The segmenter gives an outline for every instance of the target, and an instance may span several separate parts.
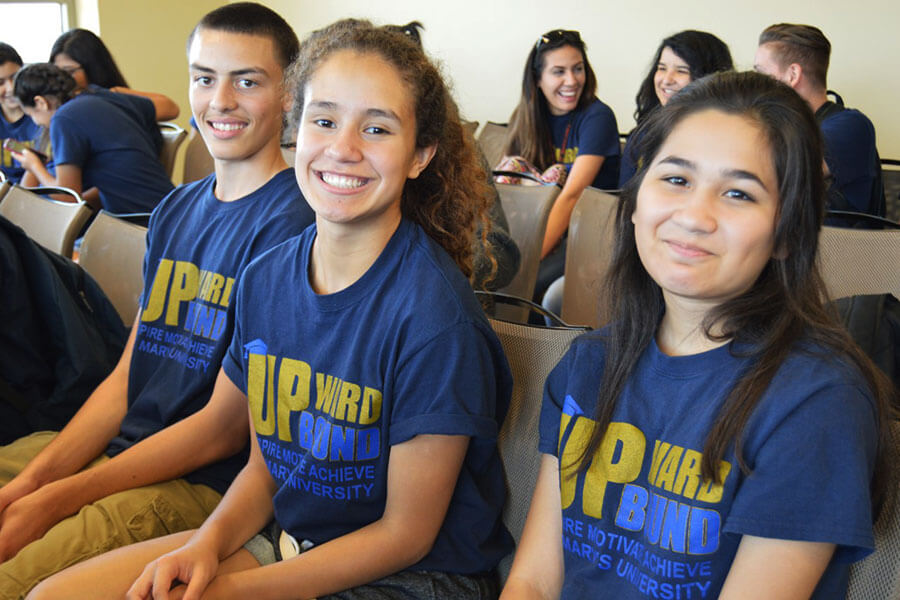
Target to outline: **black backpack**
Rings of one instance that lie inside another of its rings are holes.
[[[883,217],[886,213],[886,204],[885,193],[881,169],[881,161],[876,148],[875,163],[876,176],[871,190],[867,213]],[[830,176],[827,183],[826,198],[827,208],[831,210],[846,211],[856,211],[849,203],[842,194],[833,184]],[[816,122],[820,124],[830,116],[845,110],[844,102],[840,95],[829,89],[828,94],[834,97],[834,101],[826,101],[815,113]]]
[[[111,371],[122,353],[128,333],[117,312],[96,283],[79,265],[44,248],[29,238],[24,231],[0,216],[0,289],[4,294],[0,306],[0,445],[35,431],[61,429],[80,407],[97,386]]]

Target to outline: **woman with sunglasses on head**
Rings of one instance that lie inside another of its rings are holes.
[[[618,187],[623,187],[636,171],[634,152],[636,136],[634,134],[637,130],[658,107],[665,105],[674,94],[694,80],[715,72],[732,70],[734,67],[728,46],[715,35],[703,31],[685,30],[664,39],[658,48],[650,68],[639,89],[636,99],[636,109],[634,115],[637,127],[629,137],[623,152]]]
[[[604,292],[613,303],[611,325],[577,339],[546,381],[540,424],[541,469],[524,530],[503,598],[703,598],[832,599],[845,597],[850,565],[873,551],[873,523],[893,488],[888,455],[896,389],[855,344],[824,305],[825,289],[816,264],[818,236],[825,212],[821,137],[810,107],[787,86],[756,73],[720,73],[693,83],[647,119],[638,149],[642,167],[623,190],[616,218],[615,248]]]
[[[76,90],[80,92],[90,87],[101,88],[117,93],[144,97],[153,103],[156,121],[165,121],[175,119],[180,112],[177,104],[171,99],[163,94],[133,90],[129,86],[108,49],[101,39],[91,31],[83,29],[72,29],[59,36],[52,46],[49,61],[67,72],[76,82]]]
[[[620,156],[617,124],[612,110],[596,97],[596,77],[587,58],[585,45],[577,31],[553,30],[540,37],[529,53],[524,70],[520,103],[512,115],[504,153],[509,157],[520,157],[541,171],[555,164],[562,164],[566,173],[562,189],[550,212],[541,254],[542,261],[535,293],[535,298],[540,298],[547,286],[564,273],[566,234],[571,213],[583,190],[588,186],[604,189],[616,188]]]

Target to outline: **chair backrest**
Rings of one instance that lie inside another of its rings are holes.
[[[188,134],[184,129],[173,123],[167,122],[163,122],[158,124],[163,140],[162,148],[160,152],[160,160],[170,179],[173,175],[175,160],[178,149]]]
[[[487,121],[482,128],[477,138],[477,142],[484,154],[491,168],[496,167],[503,155],[503,147],[505,142],[508,129],[507,125]]]
[[[461,122],[463,126],[464,131],[468,134],[474,139],[474,137],[479,125],[479,121],[467,121],[463,120]]]
[[[889,219],[896,222],[900,222],[900,160],[892,159],[881,159],[882,175],[882,180],[884,189],[886,209],[885,216]]]
[[[501,341],[513,375],[513,387],[510,407],[501,429],[498,443],[505,470],[508,494],[503,516],[505,524],[518,544],[524,525],[541,461],[538,449],[538,428],[544,383],[548,374],[567,350],[571,342],[581,331],[577,329],[552,329],[505,322],[491,319],[491,324]],[[513,560],[511,555],[501,562],[499,569],[504,580]]]
[[[182,179],[183,183],[188,183],[202,179],[214,171],[214,161],[208,150],[202,137],[198,131],[192,128],[186,149],[185,155],[183,177]]]
[[[900,488],[894,491],[899,496],[894,503],[884,510],[875,526],[875,552],[864,560],[851,565],[847,600],[894,600],[900,597]],[[893,457],[889,462],[893,469],[900,468],[900,423],[894,422],[893,427],[895,446],[892,450]]]
[[[95,279],[114,306],[125,324],[130,326],[137,312],[143,283],[142,274],[142,265],[146,248],[146,228],[115,217],[101,210],[86,232],[81,245],[79,256],[79,264]]]
[[[575,206],[570,218],[565,267],[565,275],[561,316],[566,323],[597,329],[609,321],[608,303],[602,296],[602,283],[612,255],[616,209],[618,205],[618,196],[588,186],[584,191]]]
[[[498,291],[531,300],[535,289],[544,235],[550,210],[561,189],[555,185],[530,186],[505,184],[495,184],[499,194],[502,207],[507,219],[510,235],[520,250],[520,265],[518,271],[510,283]],[[513,308],[514,313],[502,316],[513,320],[524,321],[523,315],[527,315],[527,309]]]
[[[53,187],[25,188],[11,184],[7,190],[0,205],[0,214],[23,229],[32,239],[46,248],[71,259],[75,240],[92,213],[92,209],[72,189]],[[64,194],[73,197],[74,202],[65,202],[45,198],[37,194]]]
[[[857,295],[890,293],[900,300],[900,230],[871,230],[823,227],[819,239],[819,264],[830,298],[835,299]]]

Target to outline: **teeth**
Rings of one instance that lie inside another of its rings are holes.
[[[233,131],[244,128],[245,125],[241,123],[229,123],[211,122],[210,124],[213,129],[221,131]]]
[[[367,181],[367,179],[322,172],[321,177],[324,182],[331,186],[346,189],[352,189],[362,187]]]

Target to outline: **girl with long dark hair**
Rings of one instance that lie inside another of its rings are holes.
[[[539,300],[547,286],[564,273],[566,234],[570,217],[575,204],[587,186],[608,189],[616,188],[620,156],[616,119],[611,109],[596,97],[597,80],[588,60],[585,45],[577,31],[553,30],[541,36],[529,52],[523,74],[521,99],[511,118],[504,154],[508,157],[520,157],[540,171],[559,163],[565,173],[564,183],[549,216],[541,254],[542,259],[535,296]]]
[[[886,453],[890,445],[891,400],[896,392],[823,305],[824,286],[816,265],[817,241],[824,214],[821,137],[811,110],[789,87],[755,73],[721,73],[694,83],[649,117],[638,150],[642,167],[624,190],[616,219],[617,235],[606,291],[614,306],[610,326],[577,339],[547,380],[538,447],[545,453],[528,520],[504,595],[513,598],[645,598],[652,588],[659,597],[782,598],[843,598],[850,563],[873,551],[872,525],[888,491]]]
[[[659,106],[664,106],[673,95],[693,81],[712,73],[734,69],[728,46],[716,36],[708,32],[693,30],[685,30],[663,39],[636,96],[636,109],[634,115],[638,128]],[[636,136],[631,135],[624,149],[619,177],[619,187],[623,187],[636,171],[634,151]]]
[[[81,91],[93,85],[118,93],[135,95],[147,98],[153,103],[158,121],[174,120],[180,112],[177,104],[167,96],[154,92],[138,91],[130,88],[107,47],[99,37],[89,30],[76,28],[65,32],[58,37],[52,46],[49,61],[70,74],[76,82],[76,91]]]

